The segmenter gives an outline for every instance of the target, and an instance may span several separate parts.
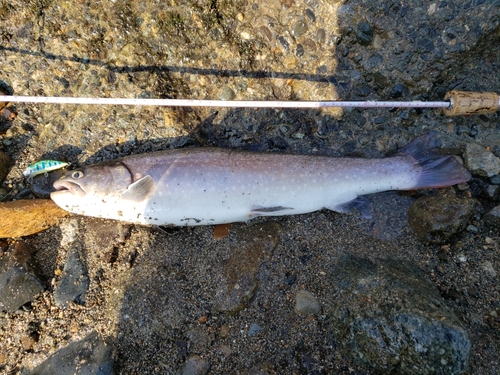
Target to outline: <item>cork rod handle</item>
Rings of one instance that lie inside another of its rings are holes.
[[[486,92],[482,93],[458,91],[454,90],[447,93],[444,99],[450,101],[450,106],[444,109],[444,113],[449,116],[480,114],[488,114],[495,113],[499,107],[499,95],[493,92]]]

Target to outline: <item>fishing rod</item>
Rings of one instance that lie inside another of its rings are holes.
[[[329,107],[360,108],[442,108],[447,116],[496,113],[500,105],[500,96],[493,92],[478,93],[453,90],[447,93],[443,101],[377,101],[373,100],[363,101],[265,101],[240,100],[238,101],[220,100],[174,99],[115,98],[77,97],[53,97],[31,96],[0,96],[0,102],[18,102],[33,103],[111,105],[158,106],[201,107],[261,108],[325,108]]]

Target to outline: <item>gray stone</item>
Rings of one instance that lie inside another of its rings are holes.
[[[421,197],[412,204],[408,212],[408,220],[410,225],[417,235],[420,240],[427,243],[441,243],[445,242],[454,234],[465,229],[472,214],[474,205],[474,201],[468,198],[458,197],[452,192],[448,192],[441,194]]]
[[[5,254],[0,260],[0,311],[13,312],[20,308],[23,305],[34,300],[38,294],[44,291],[44,287],[41,281],[36,275],[38,273],[37,266],[32,257],[34,251],[28,245],[18,242],[12,252]]]
[[[208,361],[204,359],[197,355],[193,355],[188,358],[178,373],[180,375],[202,375],[207,374],[209,369],[210,369],[210,365]]]
[[[64,375],[68,374],[87,375],[109,375],[113,374],[113,369],[112,348],[101,339],[95,331],[83,339],[72,343],[54,353],[38,366],[31,370],[23,369],[21,375]]]
[[[496,206],[487,213],[484,215],[483,219],[485,223],[486,224],[493,227],[500,228],[500,206]]]
[[[320,309],[320,305],[318,301],[313,294],[308,291],[304,290],[300,290],[296,295],[295,300],[295,312],[300,315],[315,315],[319,313]]]
[[[63,271],[63,275],[60,280],[54,293],[56,305],[60,307],[66,307],[73,302],[84,305],[85,301],[85,296],[88,290],[90,281],[88,275],[87,268],[84,262],[81,252],[82,246],[79,241],[75,241],[72,245],[68,253],[68,256]]]
[[[462,374],[467,368],[471,347],[467,333],[453,313],[447,309],[437,289],[424,278],[424,274],[413,266],[390,260],[378,260],[376,265],[368,260],[342,254],[331,274],[333,295],[331,297],[330,313],[332,317],[332,328],[337,342],[349,356],[356,361],[372,368],[381,373],[428,374]]]
[[[466,145],[464,156],[465,165],[473,175],[484,177],[492,177],[500,173],[500,158],[496,157],[493,153],[489,151],[482,146],[475,143],[471,143]]]

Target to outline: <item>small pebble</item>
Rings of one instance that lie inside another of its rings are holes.
[[[288,56],[284,59],[283,64],[286,68],[292,68],[296,66],[297,62],[297,58],[294,56]]]
[[[318,29],[316,37],[316,39],[319,44],[323,44],[324,43],[326,39],[326,35],[325,30],[321,28],[322,29]]]
[[[232,352],[231,348],[229,346],[225,345],[221,345],[219,348],[223,355],[227,358],[231,356]]]
[[[220,329],[219,334],[221,338],[225,338],[229,336],[230,330],[230,329],[227,325],[223,325]]]
[[[495,269],[494,268],[492,263],[488,261],[484,261],[482,265],[483,270],[492,277],[496,277],[497,275],[497,273]]]
[[[370,87],[369,87],[365,85],[363,85],[355,87],[354,91],[357,96],[362,97],[367,97],[369,94],[370,96],[371,91]]]
[[[476,233],[478,232],[478,228],[476,226],[472,225],[468,225],[467,230],[468,232],[472,233]]]
[[[390,93],[390,97],[395,99],[397,98],[401,98],[403,94],[404,86],[401,84],[396,84],[392,89]]]
[[[363,46],[367,46],[372,42],[374,37],[372,28],[371,28],[370,24],[369,24],[365,22],[360,22],[357,26],[355,31],[357,40],[359,44]]]
[[[310,21],[315,22],[316,20],[316,19],[315,15],[313,11],[309,9],[306,9],[305,12],[306,16],[308,17]]]
[[[219,98],[219,100],[231,101],[232,100],[235,98],[235,94],[233,90],[232,89],[228,87],[224,87],[222,90],[222,91],[218,98]]]
[[[306,19],[301,18],[295,23],[292,29],[292,32],[293,36],[297,38],[305,34],[308,30],[308,26],[305,20]]]
[[[295,312],[300,315],[314,315],[320,312],[320,305],[318,301],[313,294],[308,291],[304,290],[300,290],[296,295],[295,302]]]
[[[299,57],[300,57],[304,55],[304,47],[300,44],[298,44],[296,50],[296,56]]]
[[[32,349],[36,342],[33,336],[29,335],[28,335],[21,337],[21,345],[24,350],[27,351]]]
[[[285,283],[290,286],[294,284],[295,283],[297,279],[297,275],[289,272],[288,271],[285,275]]]
[[[249,328],[247,334],[249,335],[247,336],[253,337],[259,334],[262,329],[262,327],[255,323],[252,323]]]
[[[286,51],[287,50],[289,49],[289,44],[283,36],[279,36],[278,39],[280,43]]]

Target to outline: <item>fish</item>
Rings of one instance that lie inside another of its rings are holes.
[[[23,173],[23,177],[24,176],[31,180],[36,176],[40,174],[63,168],[69,165],[69,163],[61,161],[49,160],[43,160],[30,165],[29,165]]]
[[[51,199],[62,209],[81,215],[118,220],[132,223],[165,226],[188,226],[221,224],[247,221],[258,216],[275,216],[304,214],[323,209],[341,212],[350,211],[354,207],[362,209],[364,195],[391,190],[410,190],[446,187],[468,181],[472,175],[451,155],[442,155],[437,153],[435,135],[429,134],[417,138],[403,148],[394,156],[385,158],[337,158],[325,156],[251,152],[231,149],[201,147],[167,150],[134,155],[85,167],[71,171],[53,184],[55,191],[51,193]]]

